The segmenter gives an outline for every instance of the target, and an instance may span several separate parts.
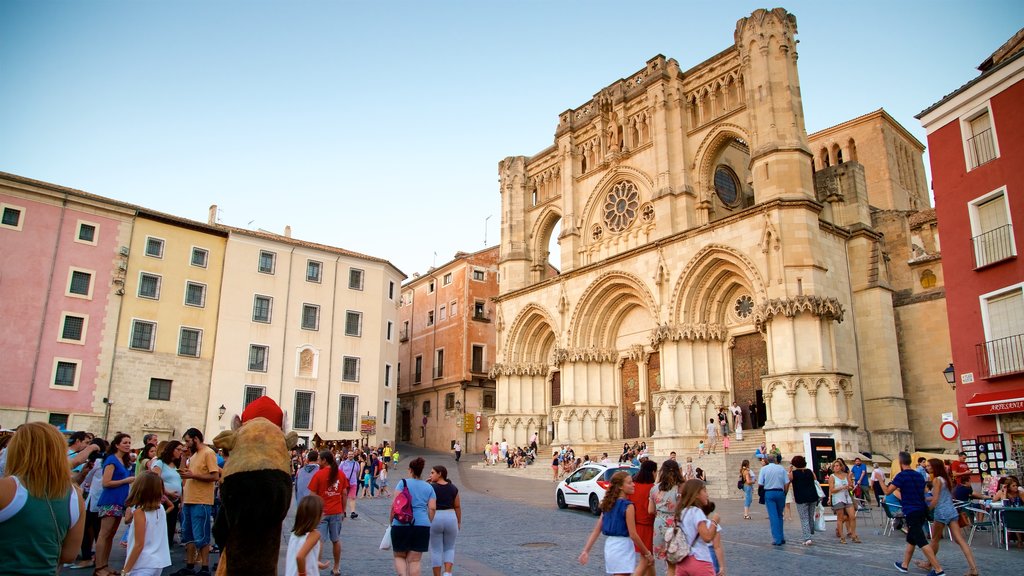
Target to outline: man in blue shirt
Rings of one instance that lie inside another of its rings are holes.
[[[901,471],[891,482],[886,484],[884,491],[888,495],[899,489],[902,507],[906,522],[906,546],[903,561],[895,561],[894,566],[899,572],[906,573],[912,559],[915,547],[920,547],[923,553],[933,567],[927,576],[944,576],[944,572],[928,542],[924,530],[927,519],[928,506],[925,499],[925,479],[911,467],[911,454],[900,451],[898,459]]]
[[[773,458],[759,471],[757,483],[764,488],[765,502],[769,517],[773,541],[773,545],[780,546],[785,544],[783,516],[786,491],[789,487],[789,481],[787,471],[779,464],[782,459],[780,454]]]
[[[853,480],[852,484],[860,490],[855,490],[857,497],[867,499],[869,491],[869,476],[867,466],[863,464],[861,458],[855,458],[854,464],[851,470]]]

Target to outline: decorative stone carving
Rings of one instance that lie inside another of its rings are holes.
[[[514,362],[512,363],[498,363],[494,364],[488,374],[490,379],[494,379],[500,376],[546,376],[549,369],[548,364],[524,362]]]
[[[651,331],[650,340],[652,346],[656,346],[665,341],[725,341],[727,336],[727,328],[721,324],[705,323],[694,324],[688,323],[681,324],[667,323],[661,324]]]
[[[650,355],[641,344],[635,344],[630,346],[626,353],[627,358],[639,364],[647,364]]]
[[[607,349],[603,349],[595,347],[589,347],[587,348],[555,348],[552,354],[552,363],[557,366],[567,362],[573,362],[616,363],[619,359],[618,351]]]
[[[803,295],[784,299],[771,299],[759,305],[754,314],[755,327],[762,332],[766,331],[767,325],[776,315],[782,315],[791,318],[803,313],[807,313],[838,322],[842,322],[845,312],[840,302],[835,297],[824,297]]]

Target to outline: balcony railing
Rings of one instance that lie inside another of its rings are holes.
[[[975,260],[975,267],[978,268],[1014,257],[1014,241],[1012,225],[1007,224],[972,238]]]
[[[472,362],[470,369],[471,373],[478,374],[488,374],[490,367],[487,362]]]
[[[1024,372],[1024,334],[1021,334],[986,342],[976,346],[977,359],[982,378],[996,377]]]
[[[973,136],[967,140],[971,163],[971,168],[975,168],[992,160],[996,157],[994,142],[991,129],[987,129]]]
[[[404,328],[400,330],[399,341],[401,342],[405,342],[409,340],[409,329]]]
[[[471,318],[476,321],[487,322],[491,321],[490,315],[486,311],[480,310],[475,310]]]

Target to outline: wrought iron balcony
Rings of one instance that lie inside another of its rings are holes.
[[[994,141],[991,129],[987,129],[973,136],[967,140],[972,169],[984,164],[996,158]]]
[[[980,268],[1015,256],[1013,229],[1011,224],[1007,224],[972,238],[975,260],[975,268]]]
[[[401,342],[405,342],[409,340],[409,329],[405,328],[404,328],[400,330],[399,341]]]
[[[474,310],[472,317],[473,320],[483,322],[491,322],[490,314],[484,310]]]
[[[976,346],[976,350],[979,369],[982,378],[991,378],[1024,372],[1024,333],[983,343]]]

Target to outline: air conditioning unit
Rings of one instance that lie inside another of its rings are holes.
[[[125,290],[122,288],[118,288],[115,293],[119,296],[123,296],[125,294]]]
[[[127,269],[127,263],[122,261],[118,263],[118,269],[122,271],[126,271]]]
[[[119,254],[122,256],[127,257],[129,254],[129,248],[126,246],[121,246],[119,250]]]

